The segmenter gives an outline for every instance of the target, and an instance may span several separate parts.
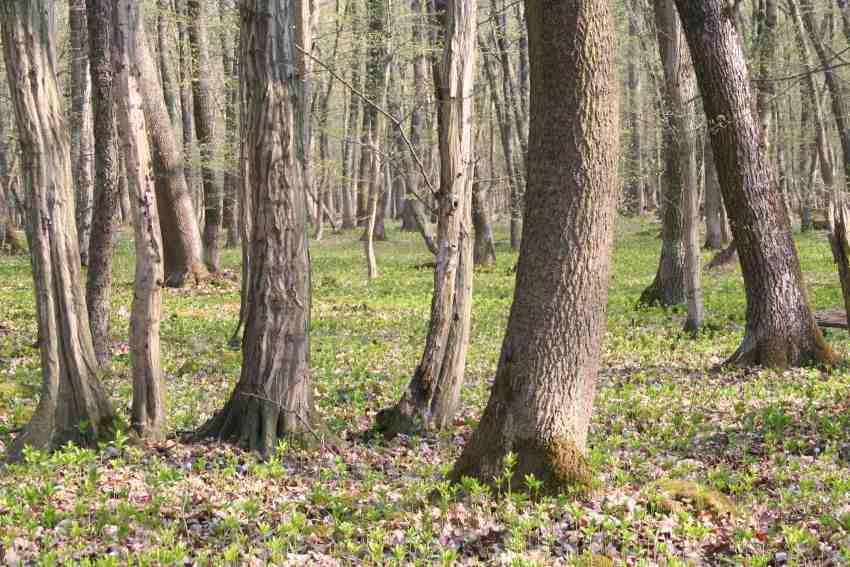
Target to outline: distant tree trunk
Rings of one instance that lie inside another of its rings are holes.
[[[733,22],[726,15],[726,4],[721,0],[706,0],[699,2],[676,0],[690,48],[701,90],[722,190],[741,263],[747,298],[747,320],[743,342],[729,360],[732,364],[784,367],[814,362],[835,362],[836,356],[824,340],[814,320],[806,293],[799,261],[786,214],[778,194],[772,166],[760,141],[760,126],[752,110],[752,98],[744,56]]]
[[[167,16],[170,12],[171,0],[158,0],[157,21],[157,49],[159,61],[160,78],[163,90],[163,94],[170,119],[172,128],[176,130],[181,127],[180,105],[175,86],[174,78],[169,64],[168,57],[170,50],[168,39],[168,25]]]
[[[27,196],[42,376],[41,396],[33,417],[11,444],[7,453],[11,460],[21,459],[24,447],[51,450],[70,442],[96,446],[97,440],[113,427],[115,417],[107,396],[100,385],[80,278],[81,268],[74,213],[74,194],[68,130],[64,122],[56,76],[54,22],[56,5],[50,0],[19,0],[0,4],[0,22],[6,71],[17,122],[17,130],[22,159],[21,168]]]
[[[179,94],[181,105],[182,139],[184,160],[183,167],[189,193],[193,201],[193,208],[199,209],[197,173],[194,161],[195,132],[194,123],[193,100],[191,84],[191,52],[188,41],[187,22],[189,18],[187,8],[189,0],[175,0],[175,10],[177,14],[179,85]],[[166,265],[166,275],[168,270]]]
[[[356,179],[355,164],[357,155],[355,138],[361,103],[360,99],[354,91],[349,94],[348,115],[342,149],[343,153],[342,204],[343,219],[342,217],[342,229],[351,229],[357,227],[357,216],[358,212],[357,203],[353,193],[356,187]],[[354,41],[352,47],[351,84],[359,89],[361,82],[360,71],[360,45],[359,41]],[[347,2],[346,9],[346,15],[351,20],[355,22],[357,2]]]
[[[629,57],[627,63],[627,80],[630,105],[628,109],[627,122],[629,130],[629,162],[626,193],[631,198],[634,214],[643,215],[646,210],[646,201],[643,187],[644,183],[642,171],[642,119],[640,115],[642,95],[642,70],[640,66],[640,36],[639,13],[641,7],[638,2],[632,2],[628,9],[628,19]]]
[[[293,30],[303,0],[241,0],[241,82],[246,111],[245,134],[246,167],[244,185],[249,194],[244,203],[251,218],[249,246],[250,267],[247,271],[245,326],[241,377],[225,407],[200,429],[199,436],[219,438],[267,454],[275,449],[279,438],[304,435],[312,430],[313,398],[309,367],[310,269],[307,234],[306,195],[298,176],[295,147],[298,130],[295,117],[300,91],[296,79],[283,63],[296,59]]]
[[[710,137],[706,135],[704,143],[705,197],[706,238],[704,248],[718,251],[728,244],[729,232],[725,209],[711,147]]]
[[[112,35],[113,0],[87,0],[91,77],[93,88],[92,99],[94,108],[95,202],[90,247],[91,254],[86,285],[86,298],[95,353],[99,363],[103,365],[107,363],[109,348],[109,317],[112,281],[112,261],[119,203],[118,184],[119,164],[116,154],[117,139],[114,109],[112,57],[111,53]]]
[[[604,332],[613,225],[615,217],[618,126],[617,69],[614,60],[614,23],[609,2],[538,2],[526,1],[531,69],[531,116],[525,218],[513,300],[494,385],[480,423],[449,476],[456,482],[467,475],[489,485],[505,471],[505,456],[510,452],[516,456],[511,487],[517,490],[527,489],[525,478],[532,473],[542,484],[543,492],[558,492],[572,485],[588,485],[590,473],[585,456],[602,337]]]
[[[474,240],[473,262],[475,266],[489,266],[496,263],[496,253],[489,207],[487,200],[488,191],[484,189],[476,173],[473,181],[472,192],[472,219],[475,233]]]
[[[93,182],[92,177],[92,128],[91,79],[89,72],[88,41],[88,31],[86,11],[86,0],[69,0],[69,14],[71,49],[71,161],[76,189],[76,224],[82,265],[87,266],[89,262],[89,247],[92,219]]]
[[[230,156],[238,151],[239,137],[237,116],[238,100],[238,71],[231,33],[226,24],[226,14],[230,7],[225,0],[220,0],[220,18],[223,24],[221,34],[222,64],[225,75],[226,84],[225,91],[226,100],[225,107],[225,143],[228,154],[228,158],[223,177],[224,185],[224,193],[222,211],[222,223],[227,235],[225,246],[229,248],[238,246],[240,239],[238,217],[238,175],[233,165],[234,161]]]
[[[476,3],[463,0],[448,0],[445,5],[437,4],[437,12],[445,28],[444,53],[438,77],[439,93],[439,141],[441,160],[437,238],[438,243],[429,329],[422,358],[407,389],[394,407],[382,410],[377,417],[377,426],[386,436],[442,429],[448,425],[457,405],[463,380],[470,328],[472,293],[472,145],[473,84],[475,76],[476,36]]]
[[[211,74],[206,23],[207,14],[199,0],[188,0],[188,9],[189,21],[188,32],[192,55],[193,64],[192,84],[194,119],[197,138],[201,151],[205,214],[204,215],[203,248],[205,265],[210,272],[216,273],[220,271],[220,237],[222,225],[222,188],[212,164],[215,153],[215,116],[211,80]]]
[[[119,121],[126,154],[128,184],[132,195],[134,221],[136,262],[133,299],[130,323],[130,343],[133,377],[132,427],[143,439],[158,441],[164,439],[166,418],[165,409],[165,387],[160,360],[160,335],[161,301],[164,271],[161,236],[157,210],[150,149],[144,126],[145,122],[139,87],[141,80],[139,67],[129,64],[137,59],[131,52],[135,47],[132,41],[127,41],[134,36],[133,29],[141,24],[138,1],[122,0],[116,8],[115,43],[114,52],[118,74],[116,78],[116,99],[119,105]]]
[[[668,175],[668,184],[681,188],[682,241],[683,249],[683,281],[687,302],[687,316],[684,331],[696,332],[704,323],[704,310],[701,285],[700,250],[698,239],[699,215],[699,190],[697,174],[695,130],[696,126],[694,102],[696,98],[696,85],[690,56],[673,0],[655,0],[654,8],[661,58],[665,75],[666,99],[671,116],[669,125],[672,129],[672,146],[666,150],[672,154],[668,162],[673,168]]]
[[[142,15],[137,30],[133,30],[135,47],[132,52],[137,59],[132,62],[142,71],[140,87],[148,132],[152,146],[158,208],[160,215],[165,262],[165,286],[181,287],[190,279],[201,279],[207,274],[202,259],[202,247],[198,222],[184,172],[184,156],[173,132],[160,86],[156,68],[148,52]]]

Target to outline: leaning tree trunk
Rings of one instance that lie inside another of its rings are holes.
[[[136,46],[128,39],[134,36],[133,28],[140,25],[139,3],[129,0],[121,0],[116,7],[114,53],[118,73],[116,80],[119,123],[126,156],[128,185],[132,195],[136,262],[132,308],[130,323],[130,343],[133,378],[132,427],[144,440],[159,441],[164,438],[166,418],[165,409],[165,387],[160,359],[160,327],[162,288],[164,272],[162,248],[150,148],[144,125],[145,123],[139,86],[141,80],[139,68],[129,63],[136,59],[132,51]]]
[[[812,315],[789,222],[777,190],[773,169],[760,137],[760,125],[752,109],[752,96],[743,51],[733,22],[728,18],[724,0],[706,0],[699,2],[676,0],[690,48],[702,94],[721,186],[741,264],[747,299],[746,329],[742,343],[728,361],[734,364],[785,367],[814,362],[834,362],[837,357],[826,343]]]
[[[476,4],[463,0],[449,0],[445,6],[438,6],[438,10],[445,22],[444,56],[439,73],[439,143],[441,159],[437,237],[438,243],[429,329],[423,355],[405,392],[394,407],[382,410],[377,417],[377,427],[387,435],[444,429],[448,424],[457,405],[464,374],[470,329],[472,294],[472,157],[473,148],[472,123],[476,46]]]
[[[113,100],[113,68],[111,58],[111,37],[113,0],[87,0],[89,34],[90,64],[93,88],[94,114],[95,183],[94,210],[90,243],[91,254],[86,284],[86,297],[95,353],[100,364],[105,365],[108,357],[109,321],[112,280],[112,263],[119,202],[118,183],[119,164],[116,154],[117,139]]]
[[[28,209],[42,373],[41,398],[32,418],[9,447],[9,457],[14,460],[21,458],[24,447],[50,450],[70,442],[92,445],[113,427],[115,418],[110,403],[97,378],[97,369],[80,278],[81,267],[75,224],[73,183],[68,132],[63,117],[56,73],[54,25],[55,7],[51,0],[18,0],[0,4],[0,21],[6,70],[17,121],[17,129],[22,158],[21,169],[28,196]]]
[[[192,77],[194,120],[196,135],[201,151],[204,206],[203,252],[205,265],[210,272],[215,273],[220,271],[220,258],[221,248],[220,237],[222,225],[222,188],[212,164],[215,152],[215,118],[206,22],[206,14],[198,0],[188,0],[188,9],[189,21],[188,32],[192,55],[194,73]]]
[[[618,127],[617,76],[614,60],[614,23],[609,2],[541,2],[526,0],[526,12],[531,60],[531,112],[525,218],[513,302],[494,384],[482,420],[450,474],[455,481],[468,476],[490,485],[505,472],[505,456],[512,452],[516,458],[511,486],[522,490],[530,473],[541,482],[543,492],[557,492],[572,484],[587,485],[590,473],[584,457],[605,320],[612,237],[615,216]]]
[[[136,47],[133,52],[136,58],[132,63],[141,69],[141,80],[140,84],[147,128],[151,140],[157,196],[157,205],[160,215],[165,264],[165,285],[179,288],[190,279],[201,279],[207,274],[202,261],[202,247],[200,233],[192,199],[184,174],[184,156],[173,132],[160,85],[156,67],[147,49],[144,25],[140,24],[137,30],[132,30]]]
[[[700,249],[698,241],[699,211],[699,191],[697,175],[694,102],[696,98],[696,87],[691,60],[678,17],[672,0],[655,0],[654,7],[660,52],[665,79],[665,97],[670,114],[671,146],[667,149],[669,153],[667,179],[669,186],[681,188],[676,193],[681,196],[680,206],[682,251],[682,280],[687,302],[687,312],[685,331],[695,332],[703,325],[704,315],[700,271]]]
[[[294,118],[299,90],[295,78],[283,64],[296,58],[292,28],[303,1],[279,0],[241,0],[241,80],[245,111],[245,165],[243,186],[248,196],[244,202],[252,218],[249,246],[250,267],[246,272],[245,333],[243,339],[243,365],[240,379],[226,406],[200,429],[199,436],[221,438],[262,453],[269,453],[276,448],[278,438],[291,435],[300,436],[312,431],[313,399],[309,368],[310,270],[307,234],[306,194],[298,176],[295,147],[298,129]]]
[[[92,160],[92,132],[91,77],[89,73],[88,40],[88,30],[85,0],[70,0],[69,5],[69,14],[71,49],[71,160],[76,188],[76,223],[82,265],[87,266],[89,262],[89,241],[92,227],[93,199]]]

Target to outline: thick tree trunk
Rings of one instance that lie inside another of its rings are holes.
[[[191,195],[184,174],[184,156],[173,132],[160,86],[156,67],[147,50],[144,26],[140,24],[134,32],[135,48],[133,52],[136,59],[132,63],[141,69],[141,90],[147,128],[151,140],[157,195],[157,205],[160,215],[165,262],[165,286],[180,287],[189,280],[202,278],[207,274],[202,259],[202,243]]]
[[[89,246],[92,224],[93,202],[92,157],[92,106],[90,102],[91,92],[91,77],[89,73],[88,32],[86,9],[86,0],[70,0],[69,5],[70,38],[71,46],[71,161],[76,189],[76,224],[82,265],[87,266],[89,262]]]
[[[211,80],[211,73],[206,22],[207,15],[199,0],[188,0],[188,8],[189,22],[188,31],[193,63],[192,86],[194,118],[197,139],[200,146],[202,163],[202,177],[204,197],[204,219],[203,242],[204,261],[208,270],[213,273],[220,272],[220,237],[222,225],[222,188],[212,164],[214,158],[216,142],[215,135],[215,116]]]
[[[457,405],[464,374],[470,329],[472,294],[472,155],[473,149],[472,122],[476,48],[476,3],[463,0],[448,0],[445,6],[438,5],[437,11],[445,23],[444,55],[439,73],[439,142],[441,158],[437,239],[438,243],[429,329],[423,354],[406,391],[394,407],[382,410],[377,417],[377,427],[386,435],[444,429],[448,425]]]
[[[496,263],[496,253],[488,202],[488,191],[484,189],[477,176],[473,179],[472,196],[472,220],[474,228],[474,241],[473,262],[475,266],[489,266]]]
[[[241,82],[246,111],[244,188],[246,195],[243,204],[251,218],[248,257],[250,263],[246,275],[245,328],[241,377],[227,405],[200,429],[199,436],[220,438],[265,454],[275,450],[279,437],[302,436],[312,431],[313,397],[309,370],[310,268],[307,234],[306,195],[298,176],[295,147],[298,130],[295,118],[299,88],[284,62],[296,60],[293,29],[300,3],[287,0],[241,0]]]
[[[588,485],[590,470],[584,458],[605,319],[612,233],[615,219],[618,123],[616,67],[614,63],[614,21],[607,1],[549,3],[527,0],[526,9],[531,58],[531,124],[524,228],[513,302],[493,388],[481,421],[450,475],[456,482],[467,475],[489,485],[505,471],[505,457],[510,451],[516,456],[511,487],[522,491],[529,473],[543,483],[543,492],[559,492],[571,484]]]
[[[112,13],[113,0],[87,0],[89,29],[91,73],[93,87],[95,171],[96,190],[90,247],[91,254],[86,285],[86,296],[95,354],[100,364],[104,365],[108,359],[109,320],[112,280],[112,263],[119,202],[118,185],[119,164],[116,154],[117,139],[113,100],[113,69],[111,57]]]
[[[726,4],[721,0],[694,2],[676,0],[690,48],[704,102],[719,178],[742,268],[747,298],[747,319],[744,340],[728,362],[736,364],[784,367],[814,362],[835,362],[836,356],[824,340],[814,320],[807,297],[799,261],[786,214],[778,194],[772,166],[761,142],[760,126],[752,109],[752,96],[743,52],[733,23],[726,14]]]
[[[135,47],[131,39],[134,35],[134,28],[143,24],[139,18],[139,3],[132,0],[121,0],[116,8],[114,55],[117,69],[116,86],[120,129],[126,156],[128,185],[132,194],[136,261],[132,309],[130,323],[130,342],[133,378],[132,427],[144,440],[159,441],[164,438],[166,418],[165,387],[160,360],[160,335],[161,301],[164,271],[162,248],[150,149],[144,125],[145,123],[139,87],[141,80],[139,68],[130,64],[137,59],[131,52]]]
[[[55,5],[51,0],[21,0],[0,4],[0,21],[6,70],[17,121],[17,129],[22,158],[21,167],[28,198],[28,211],[32,252],[32,262],[41,353],[42,389],[40,401],[31,420],[9,447],[9,457],[14,460],[21,458],[24,447],[50,450],[70,442],[93,445],[114,426],[114,413],[97,377],[97,368],[80,277],[81,267],[75,224],[73,183],[68,132],[62,115],[61,98],[57,83],[54,44]]]

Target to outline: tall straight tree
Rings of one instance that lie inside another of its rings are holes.
[[[378,412],[378,428],[389,435],[444,428],[448,424],[457,404],[464,375],[470,328],[472,295],[473,243],[472,209],[473,143],[472,123],[476,49],[476,3],[466,0],[449,0],[445,6],[436,6],[443,18],[445,29],[444,53],[439,72],[439,142],[441,163],[438,202],[437,252],[430,322],[424,353],[404,394],[394,407]]]
[[[165,422],[165,388],[160,359],[160,329],[162,286],[164,273],[162,247],[150,148],[145,129],[140,90],[140,69],[130,64],[135,58],[131,51],[137,47],[131,40],[135,28],[142,24],[139,18],[139,3],[132,0],[121,0],[114,8],[114,60],[117,72],[116,89],[120,130],[127,163],[127,180],[132,197],[135,239],[136,264],[130,330],[130,338],[133,378],[132,427],[142,438],[155,441],[163,439]]]
[[[303,0],[241,0],[240,62],[245,114],[243,139],[246,158],[243,162],[243,203],[251,220],[248,248],[249,267],[246,271],[245,331],[242,344],[243,362],[241,377],[227,404],[200,429],[199,436],[220,438],[263,453],[274,450],[278,438],[290,435],[300,436],[312,430],[313,397],[309,369],[309,327],[311,295],[307,231],[306,194],[299,178],[296,145],[298,130],[294,115],[298,104],[299,89],[294,71],[296,55],[294,28]]]
[[[106,364],[108,355],[109,315],[112,281],[112,262],[119,201],[118,188],[119,162],[116,155],[116,127],[113,100],[113,70],[111,58],[111,37],[113,0],[87,0],[89,39],[89,56],[92,81],[92,97],[94,109],[95,190],[94,197],[94,209],[90,242],[90,255],[86,286],[86,298],[96,358],[101,365]]]
[[[511,486],[523,487],[525,475],[532,474],[543,483],[543,490],[555,493],[571,483],[586,484],[590,473],[584,457],[605,319],[617,186],[618,128],[617,75],[614,60],[614,23],[609,1],[593,0],[582,2],[525,1],[531,71],[529,158],[523,231],[513,302],[493,387],[481,421],[450,474],[454,481],[469,476],[488,484],[505,471],[505,456],[511,451],[517,456]]]
[[[188,0],[189,27],[188,32],[193,61],[192,86],[195,130],[201,153],[204,212],[204,228],[203,233],[204,261],[209,272],[217,273],[220,269],[220,237],[222,225],[222,188],[212,164],[215,146],[215,117],[209,51],[209,43],[206,22],[208,15],[202,8],[203,3],[198,0]]]
[[[701,2],[675,0],[679,11],[694,63],[707,117],[715,161],[735,243],[739,254],[746,291],[747,305],[745,334],[742,343],[728,361],[733,364],[784,367],[816,362],[835,362],[836,356],[826,343],[814,320],[804,285],[803,278],[787,215],[779,194],[772,165],[761,140],[761,129],[758,118],[753,111],[753,98],[740,39],[724,0],[705,0]]]
[[[72,0],[68,2],[71,51],[71,160],[76,188],[76,218],[82,265],[88,265],[89,257],[89,238],[91,233],[93,188],[92,171],[92,107],[90,100],[92,83],[89,70],[88,35],[86,0]]]
[[[9,455],[13,460],[21,457],[23,448],[52,449],[70,441],[92,445],[113,425],[114,415],[111,405],[97,378],[97,368],[81,282],[81,267],[74,218],[74,187],[70,157],[70,140],[62,112],[62,100],[57,83],[55,51],[55,3],[51,0],[17,0],[0,3],[0,22],[6,70],[16,117],[18,137],[22,156],[21,169],[28,202],[27,208],[41,355],[42,383],[41,398],[32,418],[10,446]]]
[[[190,279],[197,279],[207,275],[202,260],[202,242],[192,199],[184,172],[184,155],[173,130],[160,84],[158,70],[148,50],[145,28],[141,23],[132,35],[137,47],[131,51],[136,59],[131,63],[142,70],[140,86],[147,129],[151,142],[157,193],[157,203],[160,216],[165,262],[165,284],[179,288]],[[145,20],[140,14],[140,23]],[[143,2],[138,9],[145,8]]]

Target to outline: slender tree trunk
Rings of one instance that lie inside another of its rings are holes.
[[[439,87],[439,143],[441,156],[440,185],[438,196],[439,211],[437,235],[438,243],[429,329],[422,358],[407,389],[394,407],[382,410],[377,417],[377,427],[387,435],[443,429],[448,425],[457,405],[463,380],[470,328],[472,295],[472,145],[473,84],[475,75],[476,41],[476,3],[463,0],[448,0],[446,4],[437,6],[437,12],[444,23],[445,35],[443,60],[436,81]]]
[[[174,0],[177,17],[179,78],[179,94],[181,105],[182,138],[184,161],[183,168],[189,193],[192,198],[194,210],[199,210],[198,177],[194,161],[195,135],[192,88],[191,59],[191,52],[188,41],[187,22],[189,18],[187,8],[189,0]],[[168,269],[166,265],[166,274]]]
[[[88,39],[88,31],[86,11],[86,0],[69,0],[69,12],[71,51],[71,160],[76,188],[76,224],[82,265],[87,266],[89,262],[89,245],[92,221],[93,182],[92,177],[92,128],[91,79],[89,72]]]
[[[733,23],[726,15],[726,4],[721,0],[706,0],[699,2],[676,0],[692,55],[705,107],[719,178],[742,268],[747,298],[747,319],[744,340],[728,362],[736,364],[786,367],[818,361],[835,362],[836,356],[824,340],[814,320],[806,293],[799,261],[786,214],[776,189],[775,175],[761,141],[760,126],[752,110],[752,96],[743,52]]]
[[[531,115],[525,220],[513,302],[493,388],[481,422],[449,475],[456,482],[467,475],[489,485],[504,473],[507,453],[516,455],[511,487],[522,491],[528,474],[542,482],[543,492],[559,492],[571,484],[588,485],[590,473],[585,456],[601,343],[604,332],[612,234],[615,217],[618,125],[616,66],[614,62],[614,23],[608,2],[540,2],[529,0],[525,3],[531,61]]]
[[[705,209],[706,237],[704,248],[718,251],[728,244],[728,223],[716,169],[711,148],[710,138],[706,135],[704,143],[705,195]]]
[[[168,40],[168,16],[171,12],[171,0],[158,0],[157,21],[157,47],[160,76],[165,101],[172,127],[176,130],[181,127],[180,104],[177,94],[174,79],[168,59],[170,48]]]
[[[164,438],[166,418],[165,409],[165,387],[160,360],[160,335],[161,301],[164,271],[161,236],[158,217],[150,148],[144,126],[144,117],[139,86],[141,80],[139,68],[129,64],[137,58],[130,51],[136,47],[131,39],[140,23],[139,4],[132,0],[121,0],[116,8],[115,42],[114,53],[118,73],[116,80],[119,122],[126,155],[128,184],[132,195],[134,223],[136,263],[132,309],[130,323],[130,341],[133,377],[132,428],[144,439],[159,441]]]
[[[132,63],[140,68],[142,73],[140,86],[148,133],[152,145],[154,168],[165,261],[165,285],[180,288],[189,280],[202,278],[207,274],[202,259],[202,243],[191,195],[184,174],[184,156],[173,132],[160,86],[156,68],[148,52],[143,20],[140,15],[140,24],[134,34],[135,47],[132,52],[136,58]]]
[[[639,39],[640,35],[639,16],[640,4],[633,1],[629,7],[628,20],[629,54],[627,65],[627,80],[630,103],[627,119],[629,131],[629,161],[627,195],[631,198],[634,214],[643,215],[646,210],[646,202],[643,188],[642,139],[642,120],[640,111],[642,95],[642,71],[640,67],[640,48]]]
[[[353,193],[357,186],[355,168],[357,144],[354,140],[360,115],[361,100],[353,90],[349,95],[348,104],[348,118],[346,124],[346,133],[343,142],[343,161],[342,192],[343,210],[342,229],[353,229],[357,224],[358,209]],[[352,48],[351,84],[358,89],[361,83],[360,70],[360,43],[354,40]],[[350,21],[355,21],[357,2],[347,2],[346,13]]]
[[[489,266],[496,263],[496,253],[488,202],[488,191],[484,189],[476,173],[472,189],[472,220],[474,228],[474,241],[473,262],[475,266]]]
[[[220,271],[220,237],[222,225],[222,189],[212,164],[215,152],[215,118],[211,78],[211,73],[206,24],[207,15],[199,0],[188,0],[188,9],[189,21],[188,32],[193,62],[192,86],[194,118],[197,138],[201,151],[205,214],[204,215],[203,248],[205,265],[210,272],[216,273]]]
[[[265,454],[275,450],[279,438],[312,432],[313,397],[309,369],[310,269],[307,233],[306,194],[298,176],[295,147],[298,130],[295,118],[300,90],[296,79],[283,63],[297,58],[292,30],[303,7],[300,0],[241,0],[241,81],[245,111],[245,153],[244,188],[250,193],[243,202],[250,212],[249,267],[247,271],[245,328],[241,377],[227,405],[200,429],[199,436],[223,439]]]
[[[86,284],[86,297],[95,353],[100,365],[106,365],[109,349],[109,314],[111,299],[112,275],[112,265],[119,201],[118,174],[119,165],[116,154],[117,141],[113,98],[113,69],[111,57],[113,0],[87,0],[91,78],[93,87],[95,172],[95,202],[90,245],[91,254]]]
[[[224,192],[222,210],[222,223],[227,235],[225,246],[229,248],[238,246],[240,239],[238,217],[238,175],[233,165],[237,161],[229,157],[238,151],[238,139],[239,135],[237,115],[238,95],[238,73],[232,38],[232,34],[227,26],[227,12],[231,9],[225,0],[220,0],[220,17],[222,24],[221,38],[222,64],[226,82],[225,125],[225,141],[228,157],[223,177],[224,185]]]
[[[108,399],[97,378],[97,364],[92,343],[83,290],[80,281],[81,264],[75,225],[74,194],[68,130],[64,122],[56,77],[54,3],[49,0],[19,0],[0,4],[0,22],[6,71],[17,122],[17,130],[22,159],[21,166],[27,196],[42,375],[41,396],[33,417],[11,444],[7,455],[13,460],[21,459],[24,447],[50,450],[71,442],[92,446],[113,427],[115,417]]]

